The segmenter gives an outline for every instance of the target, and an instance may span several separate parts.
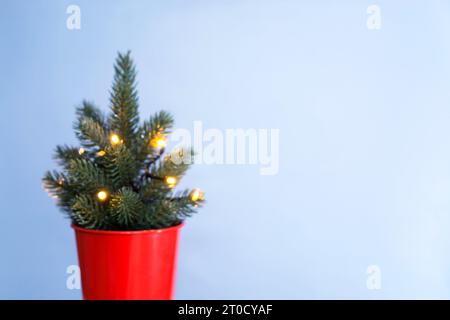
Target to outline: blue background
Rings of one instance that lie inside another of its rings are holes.
[[[182,185],[198,186],[207,191],[207,206],[184,227],[180,251],[177,298],[450,298],[450,1],[437,1],[287,1],[2,1],[0,14],[0,169],[0,298],[78,299],[81,291],[66,289],[66,267],[77,263],[73,231],[41,187],[41,178],[45,170],[56,167],[50,156],[56,144],[76,142],[73,132],[74,107],[85,97],[106,109],[113,72],[112,66],[117,52],[131,49],[137,65],[142,118],[161,108],[174,112],[178,127],[192,129],[193,120],[202,120],[204,128],[280,128],[280,171],[275,176],[261,176],[257,165],[197,165],[190,172]],[[382,30],[368,30],[366,8],[373,3],[381,7]],[[76,3],[81,9],[81,30],[66,29],[67,5]],[[368,290],[366,268],[372,264],[381,267],[381,290]]]

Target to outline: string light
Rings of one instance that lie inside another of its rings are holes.
[[[97,152],[97,154],[100,158],[101,157],[105,156],[106,152],[103,150],[101,150]]]
[[[97,193],[97,198],[102,202],[106,201],[108,197],[108,193],[104,190],[102,190]]]
[[[198,189],[194,189],[191,194],[191,200],[195,202],[199,200],[202,200],[203,198],[203,192],[200,192],[202,191]]]
[[[85,149],[81,147],[78,151],[79,155],[81,155],[85,153]]]
[[[152,147],[161,149],[166,147],[167,141],[164,135],[158,133],[152,140],[151,138],[150,144]]]
[[[165,178],[165,182],[167,183],[170,188],[173,188],[175,185],[177,181],[177,179],[176,178],[172,176],[169,176]]]
[[[165,148],[167,143],[165,139],[164,138],[161,138],[157,139],[155,143],[157,148],[161,148],[159,149]]]
[[[120,137],[116,134],[112,134],[110,137],[110,141],[112,145],[117,145],[121,143],[121,141]]]

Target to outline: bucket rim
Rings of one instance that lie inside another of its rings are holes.
[[[184,222],[182,222],[177,225],[165,228],[157,229],[132,230],[104,230],[88,229],[78,226],[72,223],[71,226],[76,232],[85,233],[96,235],[129,235],[152,234],[157,234],[170,232],[179,230],[184,226]]]

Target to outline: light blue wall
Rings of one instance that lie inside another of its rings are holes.
[[[160,108],[174,112],[179,127],[191,129],[194,120],[201,120],[206,128],[280,128],[280,169],[277,176],[261,176],[257,166],[195,166],[185,181],[187,185],[200,186],[207,191],[208,203],[199,215],[189,221],[183,232],[179,265],[177,298],[450,298],[450,2],[441,1],[305,1],[2,1],[0,13],[0,169],[0,298],[36,298],[79,299],[80,291],[66,289],[66,266],[77,263],[73,233],[68,224],[42,189],[40,179],[46,169],[55,167],[50,154],[57,143],[76,143],[71,127],[75,106],[85,97],[106,108],[116,52],[131,49],[137,64],[142,115],[147,116]],[[81,30],[66,30],[67,5],[76,3],[81,9]],[[381,7],[382,29],[368,31],[366,8],[373,3]],[[376,264],[381,270],[381,290],[368,290],[366,268]]]

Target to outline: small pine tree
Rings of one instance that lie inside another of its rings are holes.
[[[160,111],[139,125],[138,96],[136,86],[136,71],[129,52],[125,54],[119,54],[114,67],[115,74],[110,97],[111,113],[107,117],[90,102],[85,101],[76,110],[75,133],[82,147],[72,147],[65,145],[56,147],[55,158],[62,169],[61,171],[48,171],[43,178],[44,187],[57,201],[58,206],[69,216],[75,225],[90,229],[117,230],[136,230],[164,228],[179,224],[203,203],[202,193],[198,189],[174,192],[173,188],[189,167],[189,161],[179,161],[193,156],[192,150],[179,150],[164,156],[166,139],[173,126],[173,118],[168,112]]]

